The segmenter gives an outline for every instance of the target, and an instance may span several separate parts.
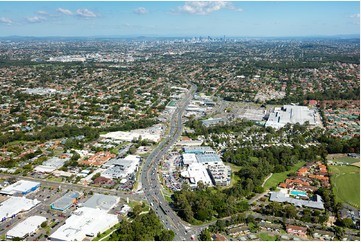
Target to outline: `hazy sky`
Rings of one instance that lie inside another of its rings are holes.
[[[73,36],[132,35],[183,36],[291,36],[354,34],[360,34],[360,5],[359,1],[347,2],[343,1],[337,2],[332,1],[316,2],[253,2],[231,1],[194,2],[174,1],[170,2],[160,1],[98,2],[94,1],[90,2],[81,1],[71,2],[0,2],[0,36],[18,35],[23,36]]]

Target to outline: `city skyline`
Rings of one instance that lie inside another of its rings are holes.
[[[0,36],[29,36],[40,37],[53,36],[70,37],[77,36],[81,37],[96,36],[167,36],[171,37],[194,36],[214,36],[277,37],[351,35],[360,35],[360,7],[358,1],[342,2],[245,2],[236,1],[186,2],[182,1],[168,2],[95,2],[41,2],[0,2]]]

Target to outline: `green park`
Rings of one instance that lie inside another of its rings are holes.
[[[290,170],[278,173],[273,173],[272,176],[268,178],[264,185],[264,189],[267,190],[273,187],[276,187],[279,183],[283,182],[287,178],[289,174],[294,173],[306,163],[304,162],[299,162],[292,166],[292,168]]]
[[[357,208],[360,208],[360,168],[353,166],[330,166],[331,176],[331,180],[333,187],[334,193],[338,202],[343,202],[351,205]]]

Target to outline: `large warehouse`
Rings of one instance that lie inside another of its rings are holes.
[[[6,187],[0,191],[1,194],[10,195],[24,195],[36,190],[39,186],[40,188],[40,182],[36,182],[24,180],[21,180],[17,182]]]
[[[189,179],[190,182],[192,187],[196,187],[198,182],[200,181],[204,182],[202,183],[209,186],[212,186],[212,182],[207,170],[202,164],[198,163],[193,163],[191,164],[190,164],[187,170],[188,171],[182,171],[181,174],[182,177]]]
[[[192,147],[183,147],[184,152],[188,154],[214,154],[216,153],[211,147],[207,146],[196,146]]]
[[[96,235],[105,231],[113,226],[118,223],[117,215],[108,214],[107,212],[100,209],[96,209],[87,207],[83,207],[76,210],[65,222],[65,224],[60,227],[52,234],[48,237],[52,240],[71,241],[82,241],[87,236],[92,237]]]
[[[56,157],[52,157],[43,163],[43,164],[36,167],[33,169],[36,171],[44,173],[48,173],[52,172],[57,169],[63,166],[65,162],[69,160],[70,158],[61,159],[61,158]]]
[[[296,123],[303,124],[308,121],[310,125],[317,125],[317,121],[316,118],[317,113],[316,110],[311,110],[306,106],[285,105],[281,108],[275,108],[273,112],[270,114],[268,119],[265,125],[267,127],[272,127],[276,129],[279,129],[286,125],[287,123],[296,124]]]
[[[24,197],[11,197],[0,204],[0,219],[3,220],[10,218],[17,215],[18,213],[27,211],[34,207],[40,203],[40,202],[41,201],[28,199]]]
[[[183,161],[183,165],[189,165],[193,163],[197,163],[197,159],[195,154],[191,153],[190,154],[186,153],[182,154]]]
[[[140,157],[133,155],[129,155],[123,159],[112,159],[105,163],[102,167],[108,169],[101,173],[102,178],[103,177],[112,179],[117,178],[124,178],[131,174],[135,173],[137,171],[140,161]]]
[[[220,155],[214,154],[198,154],[197,153],[196,158],[198,162],[199,163],[204,165],[223,164],[223,162],[219,156]]]
[[[68,192],[63,196],[55,201],[51,206],[52,209],[60,210],[62,211],[68,208],[76,202],[77,198],[81,197],[79,196],[81,195],[77,192]]]
[[[35,233],[42,223],[46,221],[46,218],[41,216],[31,216],[22,222],[18,224],[6,233],[6,238],[9,239],[18,238],[23,239],[30,235],[30,234]]]
[[[117,205],[120,199],[116,196],[107,195],[99,194],[94,194],[93,196],[86,201],[83,205],[84,207],[95,208],[103,210],[108,212],[110,210],[115,206]]]

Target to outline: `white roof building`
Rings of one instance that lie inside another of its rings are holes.
[[[198,182],[198,181],[202,181],[204,185],[212,186],[212,183],[211,178],[210,178],[206,168],[201,164],[199,163],[193,163],[191,164],[190,164],[187,170],[188,171],[185,171],[181,172],[181,176],[189,179],[192,187],[196,187]]]
[[[87,236],[93,237],[97,235],[97,233],[101,233],[105,231],[113,226],[118,223],[117,215],[108,214],[107,212],[100,209],[96,209],[87,207],[81,207],[76,210],[65,222],[65,224],[60,227],[52,234],[48,237],[52,240],[73,241],[82,241]]]
[[[183,164],[185,165],[189,165],[193,163],[197,163],[197,159],[195,154],[190,154],[184,153],[183,155],[182,153],[183,160]]]
[[[33,169],[36,171],[44,173],[49,173],[63,166],[65,162],[69,160],[70,158],[61,159],[57,157],[52,157],[43,163],[43,164],[36,167]]]
[[[40,186],[40,182],[29,181],[25,180],[20,180],[15,183],[10,185],[6,187],[0,191],[1,194],[12,195],[19,194],[23,194],[23,195],[35,190]]]
[[[24,197],[10,197],[10,198],[6,200],[0,204],[0,220],[4,220],[13,216],[21,212],[27,211],[34,207],[40,203],[40,202],[41,201],[28,199]]]
[[[140,161],[140,157],[133,155],[129,155],[122,159],[111,159],[102,166],[107,168],[103,173],[102,171],[101,176],[112,179],[115,178],[124,178],[131,174],[136,172]]]
[[[100,194],[94,194],[93,196],[86,201],[83,205],[84,207],[95,208],[103,210],[107,212],[111,210],[113,207],[117,205],[120,199],[119,197],[115,196]]]
[[[23,239],[31,234],[36,232],[36,231],[42,223],[46,221],[46,218],[41,216],[32,216],[30,217],[29,217],[25,220],[19,223],[14,227],[7,232],[6,234],[6,238],[8,239],[12,239],[16,237]]]
[[[287,123],[296,124],[296,123],[303,124],[308,121],[310,125],[316,125],[317,123],[316,118],[316,114],[317,114],[316,110],[311,110],[306,106],[285,105],[281,108],[275,108],[273,113],[270,114],[268,119],[265,125],[267,127],[272,127],[277,129],[281,128],[287,124]]]
[[[101,138],[109,138],[114,140],[118,140],[132,142],[130,141],[137,140],[140,136],[142,140],[150,140],[154,142],[158,142],[160,140],[162,133],[163,128],[160,126],[156,125],[146,129],[139,129],[128,131],[120,131],[110,132],[106,134],[100,135]]]

